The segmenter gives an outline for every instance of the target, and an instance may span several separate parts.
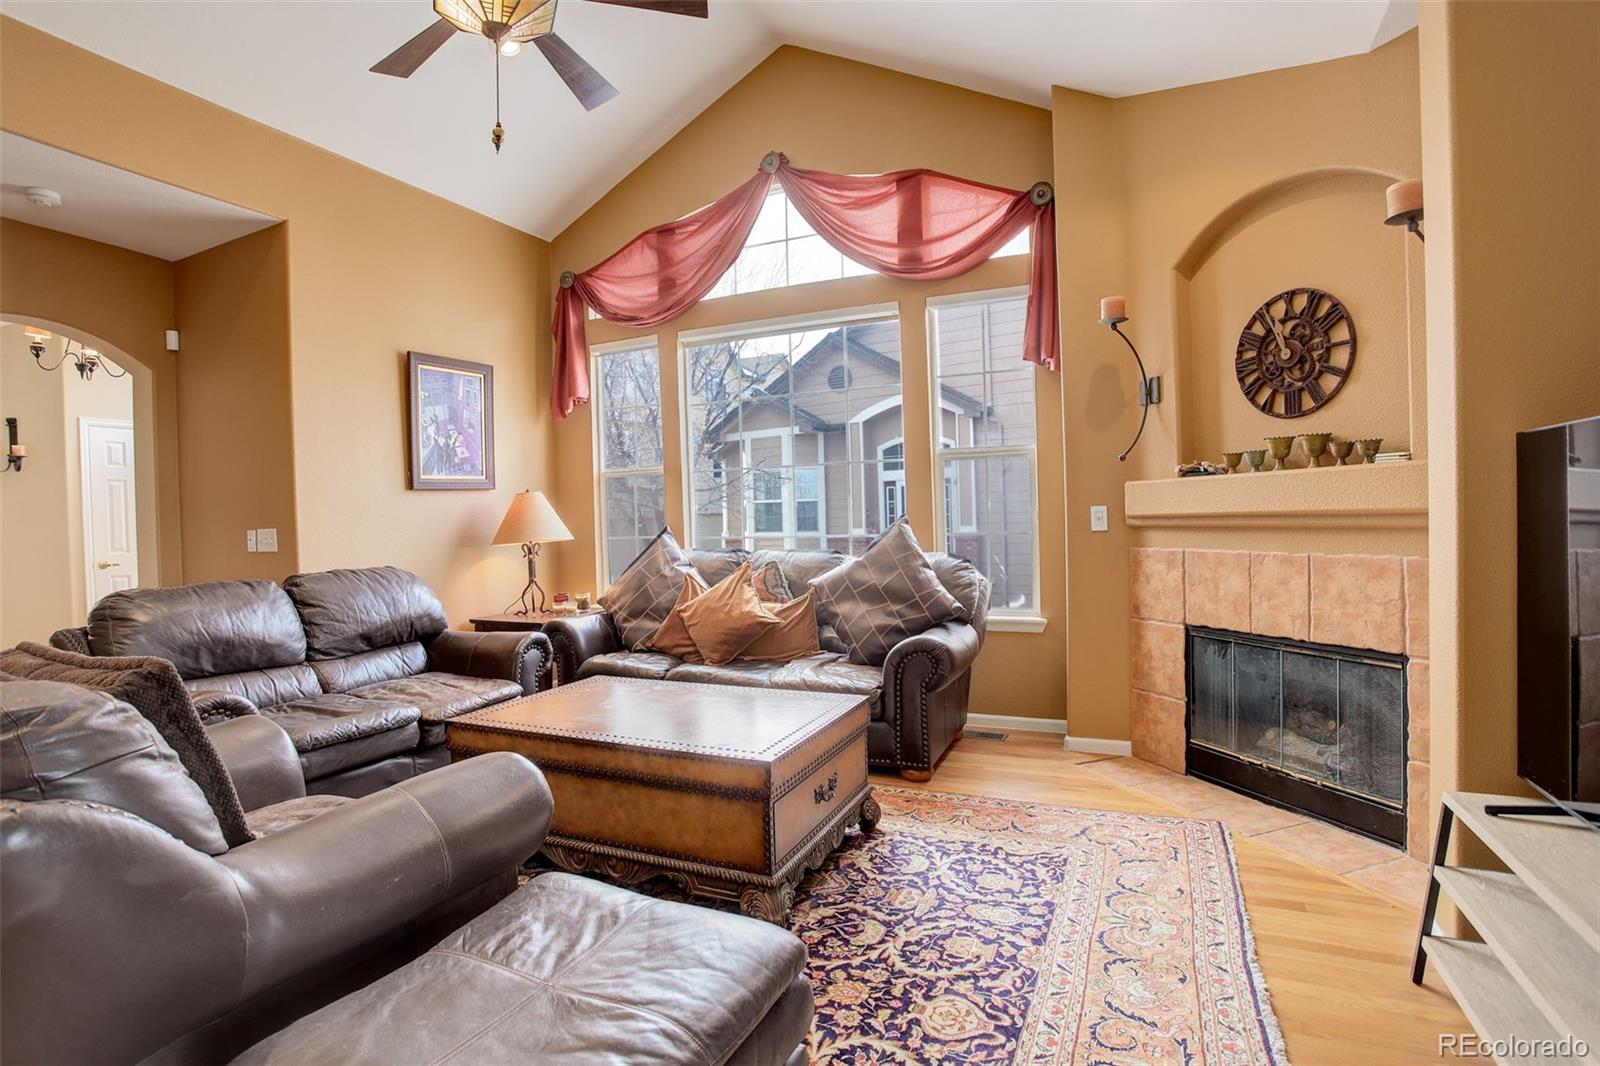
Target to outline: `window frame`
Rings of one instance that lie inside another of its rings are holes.
[[[598,578],[608,586],[611,580],[609,550],[610,538],[607,527],[607,481],[631,477],[654,475],[662,479],[662,508],[665,513],[668,498],[665,475],[666,451],[666,429],[663,424],[659,448],[660,462],[654,467],[606,469],[605,432],[606,400],[601,365],[605,357],[650,349],[655,352],[658,378],[658,396],[661,391],[661,348],[658,334],[648,334],[622,340],[589,346],[589,380],[594,383],[591,424],[593,453],[594,489],[595,552]]]
[[[809,312],[684,331],[677,334],[677,361],[680,456],[685,547],[694,547],[695,499],[694,494],[692,398],[690,394],[689,349],[724,341],[845,326],[892,319],[900,326],[900,303],[881,302],[829,310]],[[820,435],[807,431],[806,435],[816,438],[816,462],[802,464],[793,458],[798,431],[793,427],[724,433],[724,441],[740,440],[742,474],[748,471],[748,437],[782,435],[783,465],[786,469],[815,466],[818,471],[819,525],[826,526],[827,467]],[[788,477],[784,484],[784,529],[781,534],[756,534],[749,525],[750,532],[741,534],[741,542],[760,537],[782,536],[789,550],[796,550],[798,536],[816,537],[825,545],[829,533],[796,530],[794,480]],[[734,539],[729,529],[726,501],[724,505],[724,542]],[[901,393],[893,402],[903,408],[904,378],[902,353]],[[749,514],[751,502],[747,497],[741,504],[746,518]],[[863,459],[862,466],[875,465]],[[854,528],[847,535],[856,536]]]
[[[941,377],[937,312],[942,309],[1028,297],[1027,286],[1007,287],[929,297],[925,302],[926,330],[929,359],[928,376],[931,440],[935,441],[933,467],[936,479],[942,475],[947,461],[978,460],[997,458],[1025,458],[1028,464],[1030,491],[1032,498],[1030,540],[1032,551],[1032,575],[1031,608],[1020,610],[991,606],[990,616],[997,631],[1042,632],[1046,625],[1041,602],[1041,559],[1038,469],[1038,389],[1034,390],[1035,416],[1035,437],[1031,444],[947,446],[942,432],[940,383]],[[942,551],[948,547],[948,520],[945,493],[934,493],[935,542]],[[958,475],[955,480],[959,491],[960,479]]]

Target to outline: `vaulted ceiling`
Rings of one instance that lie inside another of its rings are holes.
[[[1110,96],[1129,95],[1361,53],[1398,35],[1416,24],[1415,0],[1072,0],[711,0],[709,20],[701,20],[575,0],[560,0],[557,32],[620,90],[620,96],[587,114],[533,48],[503,62],[502,117],[508,136],[498,158],[488,139],[494,120],[494,56],[488,41],[458,34],[407,81],[370,73],[367,68],[435,20],[429,0],[174,3],[169,0],[2,1],[0,11],[103,56],[537,236],[551,238],[779,45],[794,44],[1043,106],[1054,84]]]

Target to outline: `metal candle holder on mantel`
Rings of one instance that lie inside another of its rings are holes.
[[[1305,469],[1319,469],[1322,456],[1331,452],[1338,466],[1348,465],[1352,451],[1360,455],[1364,465],[1373,463],[1380,451],[1384,438],[1342,439],[1328,433],[1308,433],[1295,436],[1278,436],[1263,438],[1268,448],[1245,451],[1222,452],[1223,464],[1229,474],[1239,473],[1242,462],[1248,464],[1251,472],[1261,472],[1265,463],[1266,457],[1269,453],[1274,461],[1271,470]],[[1291,467],[1286,464],[1298,439],[1308,462],[1304,467]]]

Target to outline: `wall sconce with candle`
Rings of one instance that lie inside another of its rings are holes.
[[[1139,427],[1132,442],[1118,457],[1118,462],[1124,462],[1139,441],[1146,424],[1149,406],[1161,403],[1161,380],[1159,376],[1147,376],[1140,356],[1132,341],[1119,329],[1120,323],[1127,321],[1126,302],[1123,297],[1105,297],[1100,300],[1100,322],[1106,325],[1123,340],[1133,355],[1139,372],[1141,417]]]
[[[18,442],[18,420],[14,417],[7,417],[5,421],[7,426],[8,448],[6,459],[7,469],[20,472],[23,461],[27,455],[27,445]]]
[[[1421,241],[1426,241],[1419,226],[1424,216],[1423,205],[1423,182],[1417,178],[1392,184],[1386,190],[1386,225],[1404,227]]]

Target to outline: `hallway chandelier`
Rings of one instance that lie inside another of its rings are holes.
[[[44,342],[52,336],[48,332],[31,327],[25,331],[30,338],[29,351],[40,369],[48,372],[57,370],[70,359],[83,380],[90,381],[97,369],[104,368],[107,375],[113,378],[125,377],[128,371],[105,359],[98,350],[87,347],[70,339],[64,339],[63,356],[53,365],[46,365],[43,360],[47,350]]]

